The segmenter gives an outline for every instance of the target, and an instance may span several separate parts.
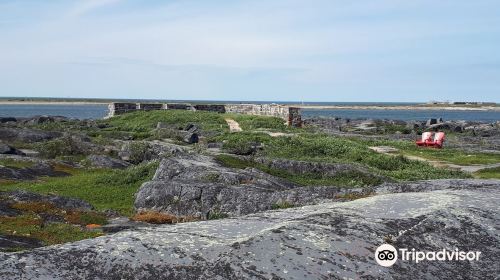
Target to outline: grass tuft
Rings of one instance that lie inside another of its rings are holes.
[[[197,218],[193,217],[180,217],[172,215],[154,211],[145,211],[135,214],[132,218],[132,220],[150,223],[155,224],[171,224],[176,223],[189,222],[198,220]]]

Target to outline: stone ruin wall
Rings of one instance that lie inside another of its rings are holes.
[[[287,121],[287,124],[291,126],[300,127],[302,124],[300,108],[274,104],[228,104],[224,105],[218,104],[200,104],[196,105],[177,103],[169,103],[165,104],[159,103],[120,103],[116,102],[110,104],[108,117],[110,117],[138,110],[143,110],[147,111],[154,110],[183,110],[204,111],[208,111],[222,113],[232,113],[254,115],[279,117]]]

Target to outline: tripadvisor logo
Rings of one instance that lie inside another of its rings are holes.
[[[424,261],[478,261],[481,253],[480,251],[460,251],[457,249],[451,251],[444,249],[437,251],[418,251],[414,249],[401,248],[398,250],[393,246],[389,244],[383,244],[377,248],[375,252],[375,259],[378,264],[385,267],[389,267],[395,264],[398,258],[404,261],[408,261],[418,263]]]

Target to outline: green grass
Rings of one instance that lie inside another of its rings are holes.
[[[146,112],[142,111],[134,112],[121,115],[105,120],[101,120],[100,122],[109,126],[103,130],[98,132],[93,131],[92,136],[96,137],[101,134],[116,134],[121,137],[123,133],[133,134],[134,139],[142,139],[154,136],[153,131],[156,127],[158,122],[162,122],[179,128],[183,128],[192,123],[199,125],[205,131],[210,131],[220,133],[229,132],[229,128],[224,118],[231,118],[235,120],[239,123],[243,130],[249,130],[262,129],[278,131],[283,131],[288,129],[283,120],[275,117],[257,116],[234,114],[224,114],[213,112],[181,110],[163,110],[161,111],[150,111]]]
[[[283,209],[292,208],[295,206],[289,202],[285,201],[283,202],[276,203],[271,206],[271,209],[275,210],[279,209]]]
[[[377,174],[386,176],[398,180],[417,180],[447,178],[465,178],[470,176],[462,172],[440,168],[436,168],[424,162],[409,160],[401,156],[392,156],[377,153],[369,149],[369,145],[362,141],[343,137],[336,137],[324,134],[314,133],[305,133],[290,137],[270,137],[266,135],[249,134],[237,133],[239,134],[226,135],[222,136],[226,141],[224,148],[230,152],[234,152],[234,150],[245,146],[241,143],[246,143],[254,141],[259,141],[264,143],[264,150],[258,153],[261,156],[272,158],[278,158],[298,160],[335,163],[355,163],[365,166]],[[351,177],[357,178],[346,173],[346,181],[350,181]]]
[[[488,153],[469,153],[465,151],[446,147],[446,143],[444,148],[440,149],[421,147],[416,146],[413,141],[402,141],[380,140],[374,140],[370,141],[362,140],[357,141],[363,143],[369,146],[391,146],[400,150],[402,154],[417,156],[431,160],[444,161],[459,165],[487,164],[500,163],[500,154]]]
[[[131,215],[133,212],[134,195],[142,183],[151,179],[158,165],[157,161],[152,163],[137,165],[124,170],[108,170],[104,169],[88,170],[82,170],[69,177],[47,178],[40,182],[7,183],[0,185],[0,190],[8,190],[21,189],[41,193],[51,193],[64,196],[80,198],[92,204],[98,210],[112,209],[118,211],[124,215]]]
[[[496,168],[492,168],[484,169],[480,170],[474,173],[474,177],[484,179],[500,179],[500,167],[494,167]]]
[[[263,129],[273,131],[286,131],[293,130],[293,128],[287,126],[285,120],[275,117],[255,116],[251,115],[235,114],[225,114],[225,117],[233,119],[240,124],[240,126],[244,131],[261,130]]]
[[[199,111],[195,112],[186,110],[164,110],[160,111],[150,111],[146,112],[142,111],[134,112],[121,115],[105,120],[100,121],[112,126],[108,129],[117,131],[138,132],[146,134],[150,134],[156,127],[157,123],[161,122],[183,128],[189,124],[194,123],[200,125],[204,130],[221,131],[227,131],[229,130],[223,114],[212,112]]]
[[[375,185],[382,183],[380,178],[359,172],[350,171],[341,173],[334,177],[327,176],[317,173],[294,174],[289,172],[268,167],[266,165],[244,160],[228,155],[218,155],[215,159],[225,166],[234,168],[243,169],[249,167],[256,168],[267,173],[290,181],[303,186],[330,186],[351,187],[355,187]]]
[[[7,158],[3,158],[5,159],[0,159],[0,165],[2,165],[8,167],[21,168],[25,168],[33,166],[35,163],[31,161],[24,161],[13,159]]]
[[[64,223],[56,223],[44,224],[38,216],[28,214],[15,217],[0,217],[0,234],[22,236],[34,238],[42,241],[46,245],[50,245],[76,241],[84,239],[96,237],[102,235],[102,233],[89,231],[85,231],[80,227]]]

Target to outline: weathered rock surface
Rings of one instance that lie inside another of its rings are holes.
[[[22,128],[0,128],[0,140],[7,141],[15,141],[31,143],[43,141],[53,139],[62,136],[62,133],[58,132],[54,132],[38,130]]]
[[[256,169],[248,168],[244,170],[229,168],[222,166],[209,156],[187,155],[163,159],[152,181],[143,184],[136,194],[135,206],[138,211],[151,210],[164,212],[178,216],[193,216],[204,219],[219,214],[234,216],[242,215],[267,210],[279,204],[285,203],[296,206],[317,203],[326,199],[330,199],[347,192],[369,192],[369,190],[354,189],[348,190],[331,187],[301,187],[286,180],[269,175]]]
[[[137,229],[89,240],[37,249],[27,252],[0,254],[0,279],[7,279],[341,279],[345,278],[360,279],[474,279],[495,279],[500,273],[500,226],[499,222],[500,180],[441,180],[437,183],[426,181],[407,185],[398,189],[397,185],[391,185],[394,190],[409,192],[383,194],[348,202],[331,202],[318,205],[260,213],[236,218]],[[416,263],[399,259],[394,266],[387,268],[378,265],[374,258],[375,249],[390,237],[395,248],[405,248],[426,251],[450,250],[481,251],[480,261],[424,261]],[[381,192],[392,191],[386,186]]]
[[[26,249],[30,249],[37,248],[43,246],[43,242],[34,238],[28,237],[8,235],[4,235],[0,234],[0,251],[14,250],[18,250],[21,248]],[[0,277],[2,277],[1,274]]]
[[[64,172],[55,170],[51,164],[44,162],[37,162],[33,166],[21,168],[0,166],[0,179],[13,180],[33,180],[41,176],[57,177],[60,176],[68,176],[69,174]]]
[[[21,151],[11,146],[1,143],[0,144],[0,154],[10,154],[19,155],[23,155],[25,154]]]
[[[91,166],[101,168],[111,168],[122,169],[126,168],[131,165],[131,164],[125,161],[118,159],[113,158],[105,155],[91,155],[87,157],[87,159]]]
[[[92,210],[93,208],[89,203],[85,201],[80,199],[61,196],[55,195],[44,195],[36,193],[20,190],[0,192],[0,197],[5,203],[20,202],[45,202],[53,204],[56,207],[61,209],[82,210]]]
[[[122,160],[131,162],[135,163],[139,163],[143,161],[155,160],[174,155],[186,153],[186,148],[175,144],[173,144],[157,141],[142,141],[140,142],[124,142],[120,151],[118,154]]]

